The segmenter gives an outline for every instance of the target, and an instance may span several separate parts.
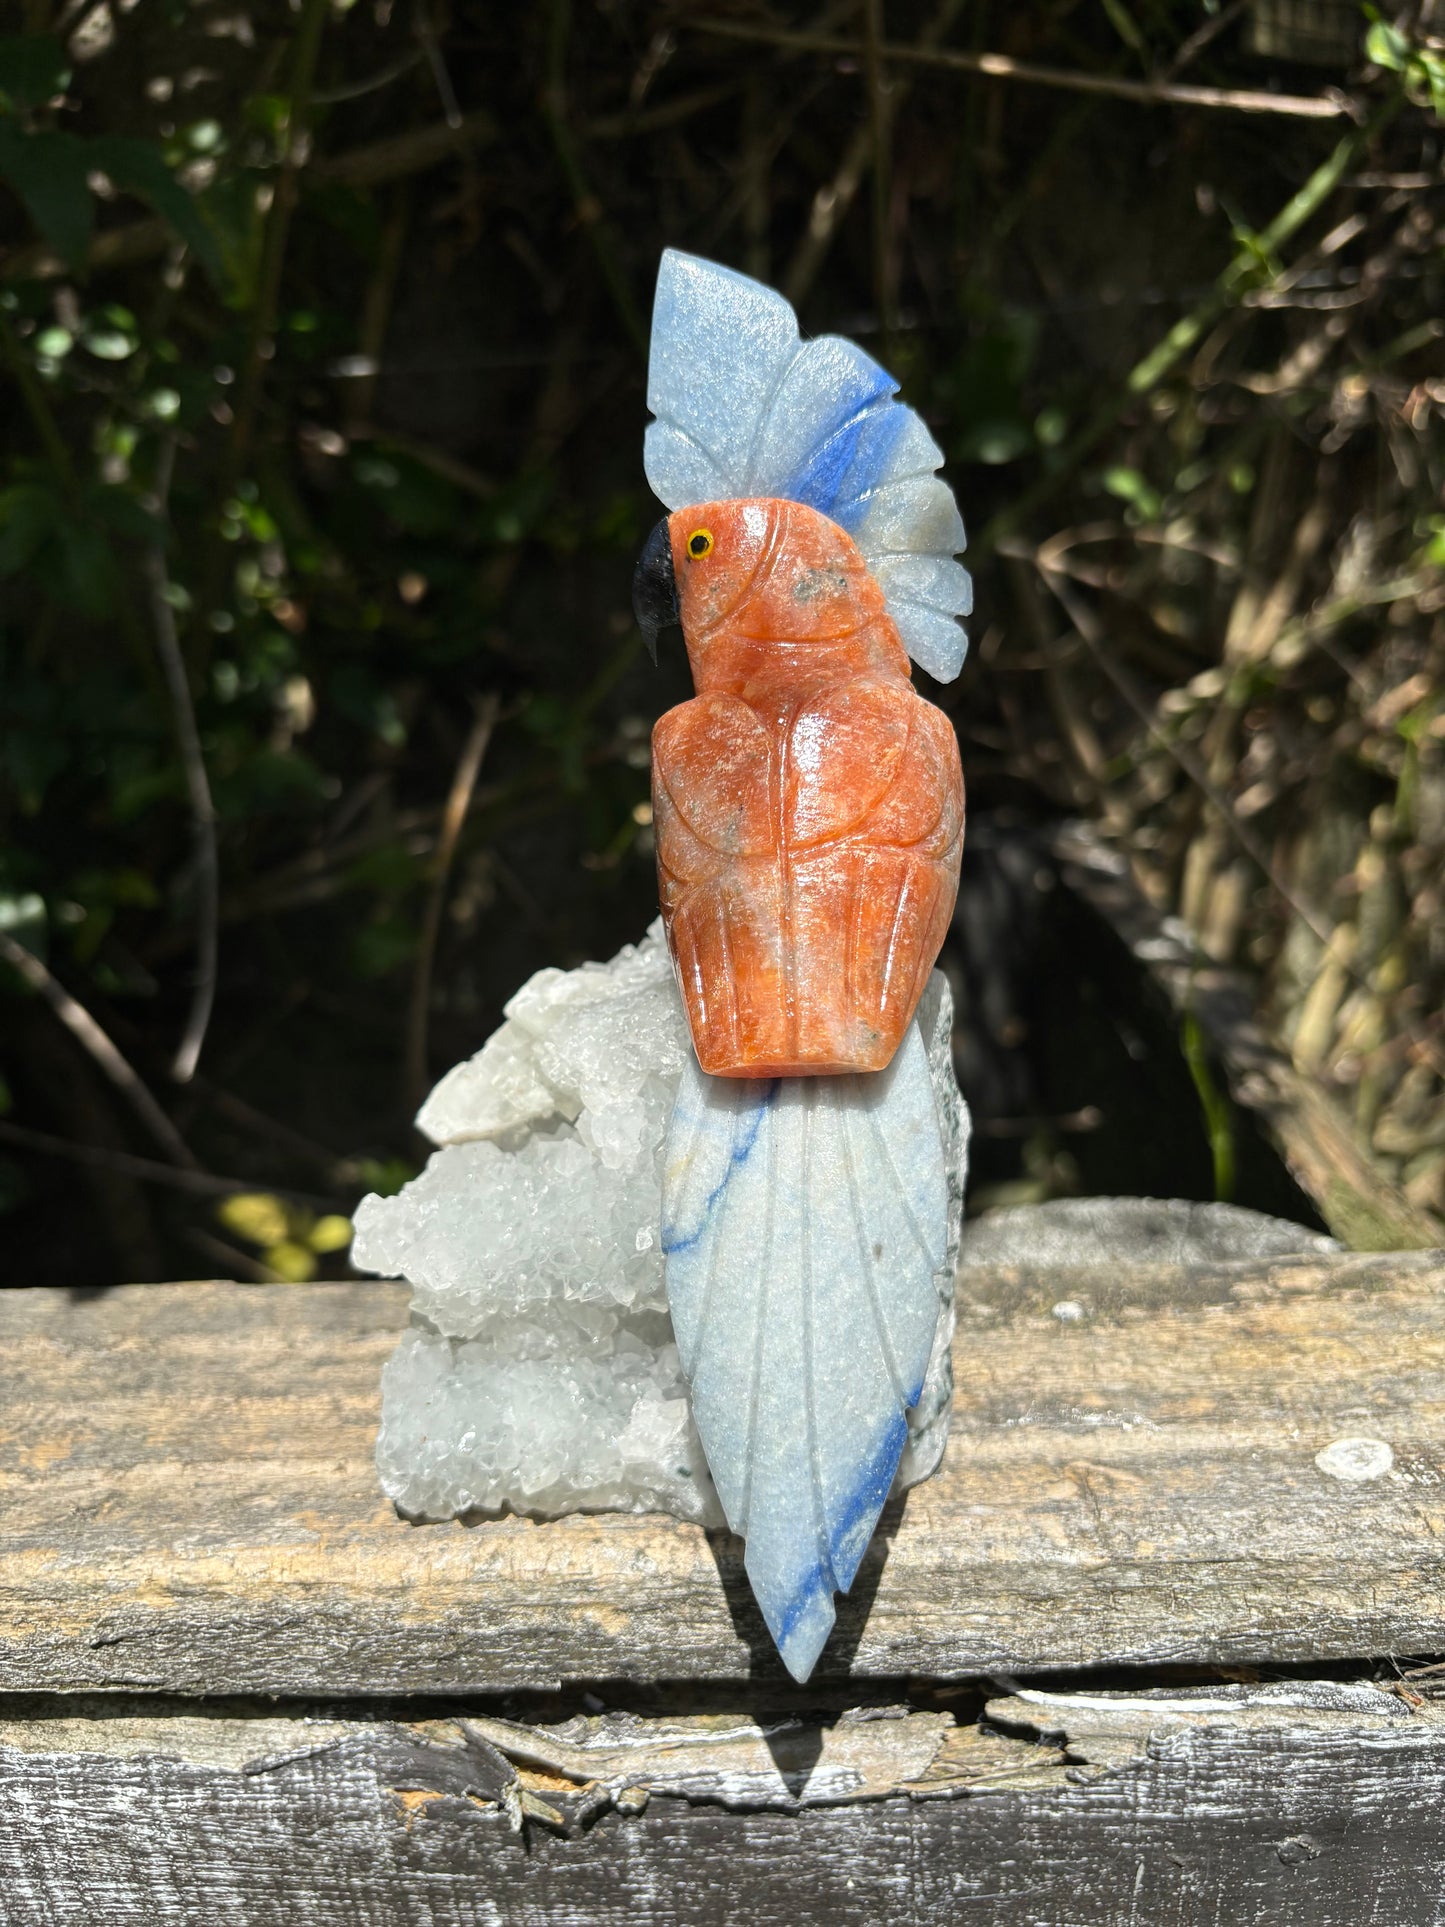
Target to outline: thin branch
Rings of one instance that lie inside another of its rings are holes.
[[[410,193],[404,185],[397,188],[384,222],[376,266],[368,281],[361,309],[355,363],[367,371],[359,374],[345,398],[347,435],[354,436],[371,417],[410,218]]]
[[[428,57],[425,48],[418,48],[388,65],[367,78],[343,84],[324,90],[314,90],[312,96],[313,106],[326,106],[346,103],[381,90],[419,65]]]
[[[570,30],[570,0],[553,0],[548,35],[547,76],[541,94],[541,109],[573,201],[576,220],[585,233],[626,334],[645,361],[649,339],[629,285],[603,205],[588,182],[571,124],[567,92],[567,59]]]
[[[405,434],[389,426],[381,427],[364,420],[347,427],[347,436],[353,440],[372,440],[387,449],[394,449],[463,491],[483,501],[494,501],[498,492],[498,483],[448,452],[420,439]],[[362,365],[379,369],[381,364],[366,361]]]
[[[866,123],[856,129],[845,148],[832,179],[819,187],[813,196],[807,227],[782,286],[794,308],[800,306],[813,282],[835,234],[857,194],[872,150],[872,132]]]
[[[405,178],[455,157],[460,149],[490,144],[499,136],[495,117],[483,109],[466,114],[456,127],[443,120],[334,156],[320,159],[306,168],[308,180],[363,189]]]
[[[1162,80],[1134,81],[1123,77],[1041,66],[996,53],[924,48],[886,42],[877,49],[882,58],[1072,91],[1096,94],[1151,105],[1177,105],[1317,119],[1348,117],[1350,105],[1334,96],[1293,96],[1261,91],[1194,86]],[[707,35],[867,61],[866,45],[841,37],[753,26],[729,21],[696,17],[679,21],[682,26]]]
[[[865,67],[868,95],[868,120],[872,170],[872,233],[874,293],[885,360],[890,357],[893,326],[893,307],[889,228],[891,205],[891,121],[888,82],[880,56],[885,38],[882,0],[862,0],[865,46]]]
[[[341,1202],[269,1183],[223,1177],[195,1169],[185,1169],[109,1148],[82,1144],[0,1119],[0,1141],[23,1151],[32,1151],[200,1196],[225,1197],[260,1192],[328,1213],[347,1215],[349,1208]]]
[[[583,124],[582,131],[588,139],[627,139],[673,126],[730,98],[738,92],[738,83],[730,80],[699,89],[647,108],[628,109],[621,112],[596,117]]]
[[[428,1082],[426,1043],[432,974],[447,886],[457,846],[497,718],[499,705],[496,695],[489,695],[479,703],[456,768],[445,808],[432,867],[431,883],[413,973],[406,1037],[406,1077],[410,1101],[419,1106]]]
[[[1160,78],[1167,83],[1172,83],[1180,72],[1189,66],[1203,49],[1238,18],[1245,10],[1248,0],[1232,0],[1231,4],[1224,7],[1212,17],[1207,16],[1203,22],[1180,46],[1172,57]]]
[[[73,37],[101,7],[108,4],[108,0],[66,0],[66,4],[62,5],[54,24],[48,31],[60,36]],[[42,31],[38,26],[30,30],[36,32]]]
[[[768,282],[771,277],[772,166],[779,148],[774,145],[780,131],[789,127],[789,117],[775,109],[763,74],[749,74],[742,96],[740,122],[740,146],[734,186],[723,205],[723,219],[714,214],[714,232],[722,232],[736,214],[740,215],[744,238],[743,267],[754,278]]]
[[[175,621],[162,538],[146,548],[141,565],[148,588],[152,629],[171,701],[175,730],[191,807],[196,873],[196,974],[190,1011],[173,1064],[172,1077],[184,1084],[194,1075],[213,1009],[218,970],[219,874],[215,811]],[[165,519],[176,447],[174,437],[167,437],[162,445],[151,507],[158,517]]]
[[[254,1283],[269,1285],[290,1282],[255,1256],[244,1252],[209,1233],[193,1227],[185,1232],[186,1241],[212,1259],[220,1259],[228,1269],[223,1275],[229,1282],[245,1278]]]
[[[264,230],[258,288],[247,349],[238,385],[232,436],[221,499],[227,498],[247,459],[276,326],[283,270],[291,220],[299,194],[298,175],[308,156],[311,91],[327,10],[327,0],[308,0],[298,35],[290,86],[285,148]]]
[[[345,1174],[348,1161],[339,1153],[299,1131],[293,1125],[259,1110],[231,1091],[215,1083],[204,1075],[197,1075],[190,1088],[202,1107],[211,1108],[252,1136],[262,1139],[272,1152],[288,1151],[291,1156],[325,1173],[328,1181],[346,1186],[349,1181]]]
[[[870,119],[857,128],[846,147],[831,180],[816,190],[811,207],[808,225],[783,284],[783,290],[794,307],[800,306],[813,282],[837,232],[858,191],[875,147],[874,129]],[[962,0],[943,0],[920,36],[917,48],[909,51],[922,54],[935,47],[949,28]],[[894,78],[889,109],[895,119],[900,114],[910,83]],[[694,20],[691,24],[702,29],[711,24]],[[891,50],[880,45],[880,54]]]
[[[461,127],[464,119],[440,46],[435,26],[431,18],[429,7],[423,1],[416,7],[415,30],[422,45],[443,110],[448,127],[455,131]]]
[[[176,1164],[193,1170],[198,1163],[171,1121],[106,1032],[54,977],[45,964],[7,931],[0,929],[0,957],[40,996],[132,1106],[133,1110]]]
[[[1092,1103],[1067,1114],[980,1118],[974,1128],[979,1137],[1005,1139],[1029,1137],[1042,1128],[1068,1134],[1088,1133],[1099,1129],[1105,1121],[1103,1111]]]

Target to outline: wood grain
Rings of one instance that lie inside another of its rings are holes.
[[[341,1720],[97,1717],[0,1724],[0,1822],[5,1834],[2,1912],[8,1927],[188,1927],[200,1920],[268,1927],[483,1927],[714,1927],[744,1919],[753,1927],[868,1927],[985,1920],[999,1927],[1082,1927],[1168,1921],[1173,1926],[1435,1927],[1445,1874],[1445,1704],[1320,1681],[1189,1693],[1005,1696],[988,1707],[993,1730],[920,1714],[765,1732],[739,1717],[724,1736],[715,1721],[570,1723],[565,1741],[544,1730],[509,1729],[514,1754],[580,1746],[629,1756],[620,1783],[573,1786],[512,1763],[448,1719],[416,1725]],[[785,1778],[747,1790],[787,1744]],[[847,1755],[860,1785],[841,1785],[836,1766]]]
[[[409,1526],[375,1489],[371,1462],[379,1368],[406,1316],[402,1287],[363,1283],[282,1288],[205,1284],[126,1288],[90,1298],[58,1292],[0,1292],[0,1690],[294,1695],[485,1693],[582,1681],[780,1679],[731,1540],[654,1515]],[[887,1513],[816,1678],[941,1676],[1121,1663],[1296,1661],[1445,1651],[1445,1271],[1440,1254],[1413,1253],[1193,1267],[961,1274],[954,1434],[942,1474]],[[1364,1484],[1328,1476],[1314,1460],[1332,1441],[1364,1435],[1391,1446],[1392,1470]]]

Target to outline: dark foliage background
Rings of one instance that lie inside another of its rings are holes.
[[[688,692],[683,662],[644,660],[628,606],[632,558],[656,515],[640,467],[647,310],[659,249],[672,242],[782,286],[811,330],[850,333],[890,363],[937,433],[970,527],[979,601],[970,664],[939,700],[959,727],[975,820],[954,944],[961,1070],[982,1124],[977,1202],[1111,1188],[1216,1194],[1352,1227],[1332,1189],[1230,1102],[1214,1045],[1164,1005],[1115,935],[1059,885],[1050,825],[1090,818],[1159,912],[1185,918],[1203,962],[1242,966],[1262,1030],[1329,1104],[1395,1241],[1428,1241],[1445,1211],[1445,687],[1443,42],[1429,6],[1388,20],[1324,0],[1052,0],[1037,6],[842,0],[815,8],[582,0],[487,6],[402,0],[29,0],[0,51],[0,345],[6,429],[0,493],[0,1226],[6,1282],[83,1284],[217,1272],[293,1278],[344,1267],[345,1215],[364,1189],[399,1184],[423,1154],[408,1121],[430,1078],[478,1046],[531,970],[609,954],[656,913],[646,789],[650,722]]]

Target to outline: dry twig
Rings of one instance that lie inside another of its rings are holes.
[[[0,958],[39,995],[131,1105],[134,1112],[177,1165],[195,1169],[198,1163],[171,1121],[130,1064],[96,1020],[58,982],[40,958],[0,928]]]
[[[322,1212],[344,1214],[350,1208],[336,1200],[274,1184],[224,1177],[197,1169],[178,1167],[102,1146],[85,1144],[0,1119],[0,1142],[29,1151],[202,1196],[224,1197],[261,1192]]]
[[[174,1079],[185,1084],[194,1075],[214,1005],[218,968],[219,874],[215,811],[178,635],[161,539],[146,548],[141,564],[148,587],[152,628],[171,702],[177,740],[191,807],[196,875],[196,976],[190,1011],[172,1067]],[[166,437],[162,445],[151,507],[164,523],[176,448],[175,437]]]
[[[1070,91],[1094,94],[1149,105],[1175,105],[1314,119],[1350,117],[1351,105],[1340,97],[1283,95],[1260,90],[1212,88],[1161,80],[1134,81],[1123,77],[1048,67],[993,53],[882,43],[876,51],[882,59],[971,73]],[[683,22],[693,31],[735,40],[867,61],[867,44],[840,37],[696,17]]]
[[[409,1101],[415,1108],[425,1095],[428,1079],[426,1043],[432,973],[447,885],[458,842],[496,721],[499,707],[497,696],[490,694],[478,703],[471,727],[456,768],[444,811],[432,866],[430,886],[414,964],[406,1036],[406,1077]]]

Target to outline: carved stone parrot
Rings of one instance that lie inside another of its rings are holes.
[[[653,805],[662,911],[695,1051],[677,1099],[665,1150],[663,1233],[669,1304],[704,1451],[765,1618],[790,1672],[806,1679],[834,1621],[833,1593],[850,1586],[893,1479],[938,1325],[947,1239],[947,1173],[925,1051],[914,1014],[954,911],[965,802],[956,738],[947,718],[913,689],[909,658],[945,681],[961,669],[971,585],[955,559],[964,531],[934,443],[881,366],[842,338],[801,341],[791,307],[771,289],[715,264],[668,250],[659,269],[649,375],[648,481],[668,509],[639,560],[633,595],[645,640],[680,625],[697,691],[653,729]]]

